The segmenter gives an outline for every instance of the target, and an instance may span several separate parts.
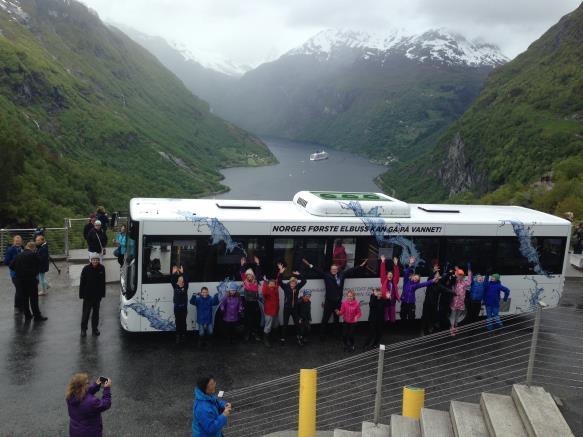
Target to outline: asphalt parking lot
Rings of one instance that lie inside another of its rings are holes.
[[[101,312],[101,337],[80,338],[81,303],[76,289],[70,286],[65,267],[61,277],[51,271],[49,277],[52,287],[48,295],[41,298],[41,310],[49,319],[45,322],[28,322],[13,313],[13,290],[6,267],[0,267],[0,387],[0,436],[53,436],[68,435],[68,418],[64,395],[68,379],[74,372],[85,371],[94,377],[104,375],[112,378],[112,409],[103,415],[106,436],[187,436],[190,432],[193,387],[199,375],[209,373],[215,374],[219,389],[232,390],[294,373],[300,368],[311,368],[346,357],[339,340],[315,341],[302,349],[293,344],[266,349],[261,343],[240,343],[233,345],[220,341],[206,350],[197,350],[193,336],[185,345],[175,345],[173,335],[164,333],[146,334],[128,334],[121,330],[118,319],[119,289],[117,285],[108,286]],[[577,392],[564,395],[564,413],[572,427],[583,435],[583,395]],[[562,305],[583,308],[583,278],[568,278]],[[416,328],[405,330],[398,326],[385,334],[385,343],[391,343],[416,337],[419,332]]]

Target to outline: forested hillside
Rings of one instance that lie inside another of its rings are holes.
[[[217,169],[226,166],[267,164],[276,160],[257,138],[211,114],[207,104],[192,95],[179,80],[146,51],[119,31],[106,27],[95,14],[76,1],[54,0],[12,0],[0,2],[0,161],[3,188],[0,192],[0,225],[62,223],[62,218],[69,215],[85,214],[101,203],[112,209],[126,209],[129,198],[136,196],[199,196],[223,189]]]
[[[455,122],[439,140],[436,148],[417,160],[407,164],[397,166],[382,176],[380,182],[386,191],[396,190],[396,195],[406,200],[433,201],[452,201],[520,204],[560,214],[570,210],[583,217],[583,4],[578,9],[564,17],[517,58],[492,73],[479,97],[459,120]]]

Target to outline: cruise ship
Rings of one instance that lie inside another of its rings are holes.
[[[321,160],[328,159],[328,153],[323,150],[321,151],[317,151],[314,153],[310,155],[310,161],[316,161]]]

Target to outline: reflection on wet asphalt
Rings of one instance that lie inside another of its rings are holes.
[[[217,379],[219,389],[231,390],[295,373],[300,368],[311,368],[346,357],[338,338],[322,342],[316,340],[301,350],[297,345],[276,346],[269,350],[259,343],[229,345],[220,341],[208,350],[197,350],[192,337],[186,345],[176,346],[172,335],[167,333],[129,334],[122,331],[118,321],[119,286],[109,285],[101,309],[100,337],[79,338],[81,303],[75,288],[69,286],[65,268],[60,278],[51,270],[49,277],[52,287],[48,295],[40,298],[42,311],[50,319],[44,323],[28,322],[13,314],[13,290],[6,267],[0,267],[0,393],[0,436],[68,436],[68,419],[64,396],[67,380],[74,372],[85,371],[94,377],[104,375],[112,378],[112,409],[103,415],[105,436],[128,436],[189,435],[191,422],[192,394],[196,379],[202,374],[213,373]],[[404,331],[397,326],[385,335],[386,342],[391,343],[416,336],[417,330]],[[574,305],[582,302],[578,293]],[[580,281],[575,283],[575,290],[583,285]]]

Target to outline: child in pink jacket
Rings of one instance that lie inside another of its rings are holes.
[[[355,347],[354,332],[358,321],[362,314],[360,307],[360,303],[355,299],[355,294],[353,290],[349,290],[347,293],[347,298],[342,303],[340,310],[336,310],[336,314],[343,317],[343,336],[344,350],[346,351],[355,352]]]
[[[468,277],[465,279],[465,272],[460,268],[456,268],[455,272],[456,280],[454,287],[454,295],[450,307],[451,310],[450,315],[450,332],[453,337],[457,334],[457,327],[459,320],[463,318],[466,310],[465,305],[465,300],[467,289],[472,285],[472,274],[469,264],[468,266]]]

